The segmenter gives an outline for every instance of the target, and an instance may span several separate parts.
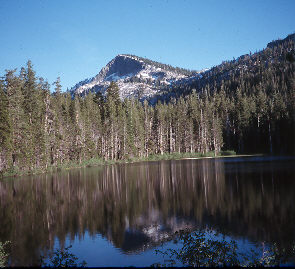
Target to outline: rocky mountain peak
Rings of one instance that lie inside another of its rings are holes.
[[[130,77],[135,75],[144,68],[144,65],[142,61],[140,61],[134,57],[124,54],[119,54],[113,59],[103,68],[102,69],[96,77],[96,81],[100,81],[104,80],[109,81],[115,81],[119,79],[121,79],[128,76]]]
[[[194,74],[196,76],[197,72],[194,73],[188,70],[180,68],[175,68],[171,66],[133,55],[125,54],[119,54],[114,58],[104,67],[101,70],[95,77],[83,81],[76,84],[70,91],[73,94],[77,94],[84,95],[91,91],[92,92],[101,91],[104,95],[109,84],[110,86],[111,81],[116,81],[120,90],[119,92],[122,99],[128,97],[134,96],[142,98],[147,98],[152,96],[159,92],[160,88],[166,87],[182,79],[184,79]]]

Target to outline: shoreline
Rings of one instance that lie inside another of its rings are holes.
[[[240,155],[228,155],[220,156],[210,157],[212,156],[206,157],[199,157],[183,158],[177,160],[181,160],[198,159],[207,159],[220,158],[224,158],[241,157],[251,157],[268,156],[264,154],[242,154]]]
[[[161,161],[170,160],[190,160],[209,159],[228,158],[251,157],[256,157],[269,156],[266,154],[235,154],[235,152],[224,151],[220,154],[216,156],[212,156],[212,151],[205,154],[197,153],[184,153],[160,154],[150,155],[149,157],[137,158],[131,158],[120,160],[109,160],[95,159],[85,160],[80,163],[76,163],[72,162],[57,166],[50,167],[44,170],[38,169],[30,171],[19,171],[7,172],[3,173],[1,179],[16,178],[16,177],[42,174],[59,172],[64,170],[68,170],[78,168],[95,167],[107,165],[120,164],[129,164],[141,162]]]

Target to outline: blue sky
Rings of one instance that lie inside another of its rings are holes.
[[[5,69],[19,68],[25,65],[28,59],[32,61],[38,76],[42,76],[51,84],[60,75],[64,91],[83,79],[95,76],[115,55],[123,53],[132,54],[175,66],[196,70],[207,68],[220,64],[224,60],[230,60],[244,54],[262,49],[272,40],[285,37],[290,34],[295,32],[295,0],[266,1],[235,0],[231,1],[163,0],[116,0],[68,0],[0,0],[0,76],[5,75]]]

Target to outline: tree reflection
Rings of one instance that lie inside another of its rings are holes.
[[[165,161],[69,170],[57,173],[4,181],[0,181],[0,241],[11,241],[11,265],[36,265],[41,253],[46,255],[47,251],[52,250],[55,238],[63,245],[67,236],[73,239],[77,235],[82,238],[86,230],[91,235],[101,234],[125,252],[141,251],[164,240],[168,240],[172,234],[179,229],[208,226],[230,235],[247,237],[255,241],[275,242],[286,248],[295,238],[293,225],[295,218],[293,195],[294,195],[294,183],[291,179],[294,172],[294,165],[290,165],[289,169],[281,168],[281,164],[263,165],[259,163],[225,163],[221,160],[184,160],[182,161]]]

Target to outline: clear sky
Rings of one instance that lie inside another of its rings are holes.
[[[269,42],[295,32],[295,0],[267,0],[263,1],[255,0],[221,0],[211,1],[181,0],[75,0],[0,0],[0,76],[5,75],[5,69],[21,68],[30,58],[38,75],[53,83],[59,75],[64,90],[71,87],[78,82],[95,75],[113,58],[118,54],[132,54],[175,66],[196,70],[207,68],[220,64],[224,60],[230,60],[244,54],[263,49]]]

